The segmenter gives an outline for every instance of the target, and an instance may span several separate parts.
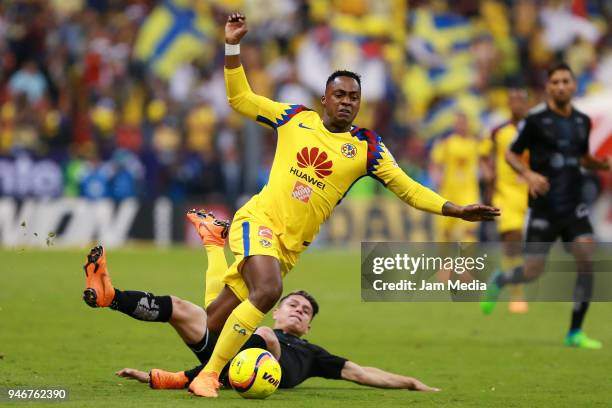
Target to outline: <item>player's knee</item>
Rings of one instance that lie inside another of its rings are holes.
[[[537,256],[538,257],[533,257],[527,258],[526,262],[523,268],[524,272],[525,282],[529,282],[536,279],[544,272],[545,268],[545,258]]]
[[[265,313],[272,309],[276,303],[280,298],[282,294],[282,280],[279,279],[278,281],[273,281],[268,284],[262,286],[251,291],[249,296],[249,300],[261,311]]]
[[[576,263],[576,267],[578,274],[582,274],[589,275],[593,274],[593,263],[589,260],[577,260]]]
[[[569,247],[577,263],[591,262],[593,257],[594,249],[594,244],[591,238],[586,238],[572,242]]]
[[[588,249],[584,249],[584,250],[574,252],[574,254],[575,260],[577,265],[585,264],[589,264],[592,263],[593,255]]]

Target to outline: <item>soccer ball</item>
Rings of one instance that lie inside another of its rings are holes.
[[[232,361],[229,370],[229,381],[231,385],[242,397],[252,399],[262,399],[267,397],[273,393],[279,386],[281,378],[281,369],[278,362],[271,353],[266,350],[259,348],[251,348],[241,351]]]

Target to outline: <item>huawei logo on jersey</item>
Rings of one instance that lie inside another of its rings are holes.
[[[332,174],[332,170],[331,169],[333,164],[331,160],[327,160],[328,156],[326,152],[320,150],[316,147],[309,149],[305,146],[301,151],[297,153],[297,160],[299,168],[306,168],[310,166],[314,167],[314,170],[317,177],[323,178]]]

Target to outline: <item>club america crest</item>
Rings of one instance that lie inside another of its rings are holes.
[[[346,144],[342,145],[341,151],[343,155],[347,158],[351,159],[355,157],[357,153],[357,149],[356,148],[353,144],[349,143],[344,143]]]

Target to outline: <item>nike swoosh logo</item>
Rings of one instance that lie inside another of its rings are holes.
[[[301,128],[312,130],[314,130],[314,129],[309,127],[305,125],[301,122],[297,125]]]

